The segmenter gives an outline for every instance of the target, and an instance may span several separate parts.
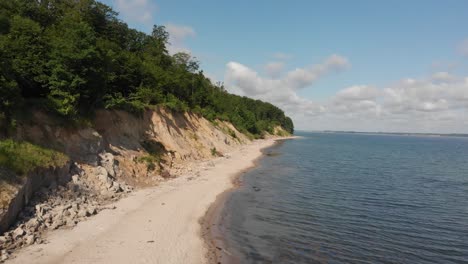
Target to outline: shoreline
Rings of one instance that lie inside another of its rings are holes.
[[[265,155],[264,151],[269,148],[283,141],[287,140],[301,138],[297,136],[292,136],[275,139],[271,145],[264,147],[260,149],[261,155],[252,161],[253,165],[241,171],[232,177],[232,187],[225,190],[217,196],[215,201],[210,206],[203,217],[200,221],[202,233],[201,235],[207,248],[206,258],[209,264],[217,264],[221,263],[225,264],[240,263],[240,261],[230,252],[226,249],[226,242],[224,238],[225,235],[221,229],[223,225],[223,219],[225,216],[223,213],[224,207],[231,194],[243,186],[243,176],[249,171],[257,167],[260,161]]]
[[[130,196],[111,204],[115,209],[106,210],[71,229],[62,229],[51,232],[46,235],[47,244],[34,245],[21,249],[7,263],[161,263],[206,263],[209,250],[203,238],[203,219],[209,209],[226,191],[233,189],[233,179],[255,165],[256,160],[262,157],[262,150],[273,145],[277,140],[288,139],[289,137],[258,140],[242,146],[223,157],[211,159],[207,161],[196,161],[192,163],[189,172],[174,179],[165,182],[158,186],[147,188],[134,192]]]

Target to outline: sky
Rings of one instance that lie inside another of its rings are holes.
[[[385,132],[468,133],[468,0],[433,0],[392,1],[356,0],[352,1],[336,0],[247,1],[243,0],[232,1],[124,0],[103,0],[118,12],[120,18],[134,28],[149,33],[154,24],[164,25],[170,34],[169,53],[188,52],[198,59],[204,72],[213,82],[222,81],[229,92],[271,102],[281,108],[293,119],[297,130],[343,130]]]

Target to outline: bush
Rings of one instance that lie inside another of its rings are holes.
[[[160,162],[160,158],[152,155],[147,155],[136,158],[138,159],[135,160],[140,163],[146,163],[148,171],[154,171],[156,168],[156,164],[159,164]]]
[[[218,157],[222,156],[222,153],[218,151],[217,150],[214,146],[212,149],[211,147],[211,152],[212,156],[214,156]]]

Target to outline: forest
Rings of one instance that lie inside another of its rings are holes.
[[[155,106],[163,106],[174,111],[187,111],[202,115],[211,121],[224,120],[231,122],[241,131],[257,136],[265,132],[272,132],[274,126],[280,125],[291,134],[294,130],[292,120],[280,109],[272,104],[228,93],[221,83],[214,83],[204,75],[197,60],[187,53],[168,54],[169,35],[164,26],[155,24],[150,35],[130,28],[111,7],[94,0],[0,0],[0,119],[5,123],[14,123],[18,111],[37,106],[68,121],[91,116],[96,109],[119,109],[131,112],[137,115],[145,110]]]

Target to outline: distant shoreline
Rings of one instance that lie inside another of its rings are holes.
[[[373,135],[384,135],[405,136],[414,136],[435,137],[461,137],[463,138],[468,137],[468,134],[458,133],[452,133],[448,134],[440,133],[421,133],[399,132],[369,132],[347,131],[335,131],[331,130],[315,131],[303,131],[297,130],[300,132],[318,133],[339,134],[352,134]]]

